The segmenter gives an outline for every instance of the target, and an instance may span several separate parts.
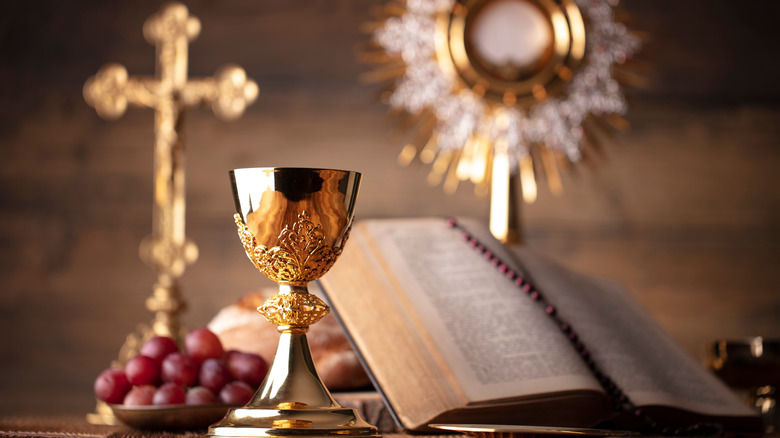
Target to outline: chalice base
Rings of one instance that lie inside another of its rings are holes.
[[[244,407],[230,409],[224,419],[209,428],[206,437],[318,437],[335,436],[380,437],[376,428],[364,421],[354,409],[341,407],[334,399],[318,376],[314,366],[305,332],[306,328],[288,328],[283,329],[273,363],[265,380],[251,401]]]

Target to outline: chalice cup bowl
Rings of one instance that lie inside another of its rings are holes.
[[[308,292],[307,283],[316,280],[328,271],[340,254],[348,237],[361,178],[361,173],[340,170],[295,168],[247,168],[232,170],[230,174],[237,212],[234,216],[239,236],[249,258],[257,269],[279,285],[279,291],[257,309],[267,320],[276,325],[280,333],[279,345],[267,376],[254,396],[244,407],[230,409],[223,419],[210,427],[206,437],[301,437],[338,436],[379,437],[377,429],[364,421],[354,409],[341,407],[334,399],[317,374],[306,337],[307,329],[328,313],[329,308],[320,298]]]

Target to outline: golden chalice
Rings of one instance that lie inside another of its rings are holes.
[[[231,409],[223,420],[210,426],[207,437],[297,437],[338,436],[378,437],[377,429],[364,421],[354,409],[341,407],[330,394],[315,370],[306,336],[307,329],[328,313],[329,307],[315,295],[309,294],[306,284],[324,275],[340,254],[348,236],[361,177],[361,173],[339,170],[292,168],[247,168],[230,171],[237,212],[235,219],[240,237],[249,258],[260,271],[279,285],[279,292],[257,309],[264,317],[277,326],[281,334],[274,360],[266,378],[251,401],[245,407]]]

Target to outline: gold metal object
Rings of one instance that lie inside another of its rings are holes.
[[[251,255],[251,260],[260,271],[274,281],[279,282],[314,281],[331,267],[342,250],[343,244],[346,239],[342,239],[341,246],[334,248],[325,243],[326,237],[321,227],[316,225],[311,221],[308,213],[304,210],[299,215],[296,221],[283,229],[279,237],[278,246],[271,248],[257,244],[253,235],[238,213],[234,215],[240,237],[247,253]]]
[[[467,88],[478,89],[483,98],[497,108],[492,110],[500,117],[504,107],[517,107],[525,109],[552,96],[559,94],[572,77],[572,71],[578,67],[585,54],[585,27],[579,9],[573,1],[565,0],[557,3],[550,0],[526,0],[545,15],[548,21],[549,31],[553,36],[542,56],[526,66],[513,68],[511,74],[505,74],[506,66],[492,65],[482,59],[470,40],[474,21],[486,7],[490,6],[492,0],[468,0],[456,4],[448,14],[439,14],[437,21],[437,33],[436,58],[444,71],[454,76]],[[506,244],[520,244],[519,205],[514,197],[514,188],[517,178],[513,177],[505,144],[501,138],[492,146],[483,141],[486,147],[472,155],[481,158],[481,162],[471,159],[473,167],[479,167],[485,181],[490,181],[491,189],[489,220],[491,233],[500,241]],[[534,203],[537,196],[536,181],[531,158],[520,160],[519,169],[523,198],[526,203]],[[548,179],[552,185],[559,186],[560,180],[553,177]],[[469,161],[469,155],[462,155],[458,165]]]
[[[780,386],[780,339],[767,339],[760,337],[750,337],[742,339],[718,340],[711,343],[707,348],[709,366],[714,373],[730,386],[746,393],[746,401],[762,418],[765,433],[775,433],[780,431],[780,411],[777,407],[778,393]]]
[[[147,41],[157,47],[156,77],[132,77],[120,64],[107,64],[85,83],[83,91],[85,100],[105,119],[116,119],[124,113],[128,104],[155,109],[154,184],[153,233],[142,241],[139,250],[141,258],[155,270],[158,276],[152,296],[146,302],[147,308],[155,314],[151,327],[146,327],[140,337],[161,335],[179,338],[180,332],[179,315],[185,306],[179,289],[178,280],[188,265],[194,263],[198,256],[197,246],[185,236],[184,112],[189,109],[209,104],[217,116],[223,119],[235,119],[256,99],[258,92],[257,83],[247,78],[243,69],[233,65],[226,65],[219,69],[213,78],[187,78],[188,42],[196,38],[200,31],[200,20],[190,15],[186,7],[179,3],[168,3],[144,23],[143,32]],[[121,363],[135,353],[143,340],[129,339],[120,357]]]
[[[578,7],[572,0],[520,0],[542,13],[546,20],[547,30],[552,37],[540,56],[528,65],[520,66],[494,65],[481,56],[473,41],[474,21],[496,0],[463,0],[454,2],[454,7],[436,17],[435,58],[440,68],[458,84],[458,88],[469,88],[488,104],[486,111],[500,117],[507,107],[526,110],[535,104],[557,95],[572,78],[572,73],[582,61],[585,54],[585,26]],[[477,132],[467,140],[461,153],[455,154],[451,151],[437,151],[436,133],[430,132],[420,140],[406,145],[399,156],[399,164],[409,164],[419,150],[420,160],[427,164],[435,163],[428,180],[432,185],[440,184],[449,167],[453,168],[457,181],[450,177],[445,182],[445,191],[451,193],[456,190],[458,181],[472,180],[478,195],[488,192],[490,186],[490,228],[495,237],[505,243],[519,243],[519,214],[516,210],[519,204],[509,197],[510,177],[516,181],[505,144],[501,145],[501,138],[493,144]],[[528,204],[536,200],[536,179],[530,157],[520,162],[519,171],[522,175],[523,198]],[[556,195],[560,192],[560,178],[552,170],[547,174]],[[378,62],[396,62],[393,58],[380,57]],[[396,68],[399,77],[405,70]]]
[[[494,158],[491,180],[489,228],[491,233],[496,239],[505,244],[519,244],[523,243],[519,218],[520,206],[516,192],[518,175],[510,172],[506,158],[499,155]]]
[[[378,437],[377,429],[364,421],[354,409],[341,407],[333,398],[316,372],[306,336],[309,327],[330,311],[328,306],[317,297],[308,292],[307,284],[325,274],[339,256],[348,237],[361,177],[357,172],[323,169],[283,168],[250,168],[233,170],[230,174],[237,211],[235,218],[240,239],[249,258],[258,270],[279,284],[279,292],[258,308],[259,312],[279,329],[281,334],[275,357],[265,380],[251,401],[244,407],[231,409],[223,420],[211,426],[206,437],[250,437],[337,436]]]
[[[111,425],[113,426],[121,424],[121,421],[115,416],[110,405],[102,401],[98,400],[96,404],[95,411],[86,415],[86,419],[90,424],[105,425]]]
[[[484,60],[474,46],[470,30],[475,20],[495,0],[467,0],[456,4],[448,14],[440,14],[437,21],[438,38],[436,48],[437,60],[445,71],[455,74],[467,89],[478,87],[483,97],[501,105],[527,107],[552,95],[558,94],[565,83],[571,80],[572,71],[577,68],[585,55],[585,26],[578,7],[572,0],[564,0],[557,2],[550,0],[522,0],[539,10],[546,17],[548,30],[553,36],[541,56],[526,66],[513,66],[511,75],[506,73],[507,65],[494,65]]]
[[[186,110],[209,104],[216,116],[226,120],[236,119],[256,99],[258,92],[257,84],[247,77],[243,69],[234,65],[225,65],[218,70],[214,77],[187,79],[188,42],[196,38],[200,31],[200,20],[190,15],[186,7],[179,3],[168,3],[144,23],[143,32],[147,41],[157,47],[156,76],[129,77],[127,70],[119,64],[107,64],[84,83],[83,94],[85,99],[104,119],[116,119],[124,113],[128,105],[154,108],[155,117],[153,231],[140,244],[139,255],[158,275],[152,294],[146,301],[146,308],[155,315],[151,325],[140,324],[137,332],[129,335],[120,350],[115,366],[121,365],[138,352],[144,341],[155,335],[168,336],[178,340],[182,334],[179,315],[187,306],[181,294],[178,280],[187,266],[195,262],[198,256],[197,246],[185,236],[185,168],[184,117]],[[110,411],[98,401],[97,412],[88,416],[88,421],[99,424],[114,424]]]
[[[379,67],[374,75],[366,75],[366,79],[387,85],[385,101],[415,117],[431,111],[437,120],[433,130],[416,127],[411,141],[406,142],[398,158],[400,164],[409,165],[415,157],[432,168],[427,180],[432,185],[442,184],[446,194],[455,192],[460,181],[472,181],[477,197],[491,192],[490,225],[495,237],[507,243],[510,227],[519,226],[518,202],[509,203],[507,173],[520,176],[523,200],[531,204],[537,199],[537,181],[545,177],[553,195],[561,194],[563,185],[556,160],[563,158],[574,163],[581,158],[580,146],[591,139],[582,133],[582,118],[592,112],[604,116],[615,116],[609,111],[622,111],[622,96],[615,90],[607,92],[598,84],[609,82],[612,88],[617,87],[615,71],[638,49],[639,39],[614,20],[611,8],[615,2],[577,2],[571,0],[446,0],[437,2],[391,3],[379,10],[379,21],[367,27],[375,36],[360,58]],[[512,12],[513,29],[503,26],[508,12]],[[606,100],[615,103],[608,112],[597,105]],[[615,129],[625,129],[624,120],[614,119]],[[609,67],[593,69],[594,64],[602,66],[606,59]]]

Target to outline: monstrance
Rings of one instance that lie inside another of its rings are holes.
[[[188,8],[179,3],[169,3],[147,19],[143,27],[144,38],[157,49],[156,76],[129,76],[127,70],[119,64],[107,64],[85,83],[83,91],[84,99],[105,119],[116,119],[124,113],[128,105],[153,108],[155,113],[153,224],[152,234],[143,240],[139,249],[140,257],[156,271],[157,278],[152,295],[146,300],[146,307],[155,314],[151,325],[140,325],[137,333],[130,334],[119,352],[118,364],[122,364],[136,353],[145,340],[155,335],[168,336],[179,339],[182,333],[179,317],[185,306],[180,290],[178,278],[182,275],[187,265],[194,263],[198,255],[197,245],[185,236],[185,219],[184,116],[187,109],[210,105],[215,115],[224,120],[236,119],[256,99],[258,92],[257,84],[247,77],[243,68],[233,65],[225,65],[218,70],[214,77],[187,78],[188,44],[200,33],[200,21],[189,14]],[[114,422],[110,412],[98,404],[98,414],[87,416],[91,422]]]
[[[627,79],[615,68],[625,63],[640,48],[640,39],[615,19],[614,0],[408,0],[403,3],[390,3],[381,10],[379,22],[370,26],[373,37],[363,56],[363,61],[379,65],[376,70],[366,75],[367,80],[389,84],[383,98],[393,109],[411,116],[404,122],[414,133],[399,155],[398,161],[406,166],[416,158],[432,167],[427,180],[434,185],[442,183],[446,193],[453,193],[461,180],[474,182],[477,194],[491,194],[490,230],[500,241],[509,242],[518,240],[519,229],[512,219],[517,214],[513,194],[515,179],[519,179],[523,198],[529,204],[537,197],[537,178],[543,171],[552,193],[558,194],[562,189],[560,170],[583,158],[585,142],[596,142],[587,129],[588,122],[601,117],[619,128],[627,124],[620,116],[627,108],[618,79]]]

